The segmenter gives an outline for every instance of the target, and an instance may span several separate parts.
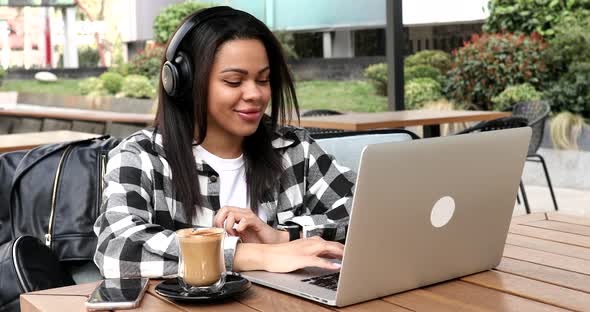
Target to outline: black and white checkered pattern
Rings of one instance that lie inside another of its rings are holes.
[[[110,152],[105,179],[106,186],[103,195],[103,212],[96,221],[94,230],[98,237],[98,244],[94,260],[105,277],[110,278],[143,276],[155,278],[162,277],[172,277],[177,274],[178,244],[173,231],[188,226],[212,226],[214,215],[219,209],[219,181],[209,177],[218,176],[216,172],[200,158],[194,149],[195,160],[197,165],[198,181],[202,195],[202,207],[196,210],[193,220],[186,220],[183,204],[175,199],[170,168],[164,156],[161,135],[152,129],[144,129],[123,140],[120,145]],[[271,144],[283,154],[284,171],[276,189],[270,191],[258,208],[264,210],[268,218],[268,224],[276,228],[300,226],[305,237],[319,235],[328,240],[340,240],[345,237],[352,200],[352,193],[356,174],[347,168],[337,164],[331,156],[326,154],[303,128],[285,127],[278,130]],[[232,259],[237,238],[230,238],[225,242],[226,259]],[[232,263],[226,263],[226,267],[231,270]]]

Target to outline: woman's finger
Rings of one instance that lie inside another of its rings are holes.
[[[228,234],[235,236],[237,235],[236,231],[233,228],[236,221],[235,216],[233,212],[229,212],[225,221],[225,229]]]
[[[214,226],[219,228],[223,228],[224,221],[226,220],[227,216],[230,211],[227,207],[224,207],[219,210],[214,218]]]
[[[242,232],[252,225],[248,218],[242,218],[239,222],[236,228],[236,230],[238,233]]]
[[[312,257],[307,257],[307,262],[306,267],[316,267],[331,270],[336,270],[340,269],[341,265],[338,263],[334,263],[327,260],[319,257],[315,257],[311,256]]]
[[[230,206],[224,206],[219,210],[214,218],[214,223],[213,223],[215,227],[223,227],[223,224],[226,219],[228,214],[231,213],[237,214],[242,216],[244,212],[248,210],[248,209],[239,208]]]
[[[252,210],[251,209],[235,207],[231,206],[224,206],[224,208],[231,212],[242,215],[243,216],[254,215]]]
[[[342,258],[344,250],[344,246],[340,243],[331,241],[320,241],[315,244],[311,250],[312,255],[325,257],[336,258]]]

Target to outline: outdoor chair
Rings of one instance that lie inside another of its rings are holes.
[[[338,111],[325,109],[316,109],[314,110],[310,110],[305,112],[301,114],[301,117],[328,116],[337,115],[342,115],[342,113]],[[329,133],[335,133],[342,132],[345,130],[336,129],[322,128],[318,128],[308,127],[306,128],[310,134]]]
[[[519,116],[510,116],[481,122],[471,127],[465,129],[457,133],[457,135],[475,132],[479,132],[499,130],[506,129],[522,127],[526,127],[529,123],[527,118]],[[520,182],[520,190],[522,194],[525,210],[527,214],[531,213],[528,201],[522,180]],[[517,200],[520,205],[520,199],[517,194]]]
[[[518,116],[528,118],[528,124],[532,129],[532,135],[526,160],[542,164],[543,169],[555,210],[558,211],[558,206],[556,200],[549,173],[544,158],[539,154],[537,152],[542,142],[544,134],[545,123],[550,113],[550,104],[546,101],[529,101],[515,104],[512,108],[513,116]],[[521,192],[525,193],[524,187],[521,182]]]
[[[333,155],[340,165],[347,167],[358,173],[358,167],[361,154],[363,149],[366,145],[391,142],[402,142],[420,138],[414,133],[404,129],[379,129],[381,130],[357,131],[346,131],[327,133],[316,133],[311,135],[326,153]]]
[[[522,117],[509,116],[491,120],[480,122],[473,126],[465,129],[455,134],[463,134],[475,132],[480,132],[497,130],[513,128],[528,126],[528,121],[526,118]]]

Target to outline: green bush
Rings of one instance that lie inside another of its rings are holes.
[[[539,35],[535,34],[528,36],[523,34],[519,35],[509,33],[493,34],[473,35],[471,41],[466,43],[465,46],[453,52],[454,57],[451,69],[448,73],[445,89],[445,95],[459,103],[473,103],[476,108],[487,110],[493,109],[491,99],[510,85],[529,83],[537,89],[542,89],[550,82],[551,74],[547,61],[546,51],[547,45]]]
[[[532,85],[526,83],[513,86],[509,86],[497,96],[493,97],[492,100],[495,110],[503,110],[508,108],[517,103],[526,101],[539,100],[542,98],[542,93],[536,90]]]
[[[441,86],[436,80],[429,78],[417,78],[410,81],[405,84],[404,92],[405,96],[405,109],[418,109],[422,107],[425,103],[442,99]]]
[[[111,67],[109,69],[110,72],[114,72],[119,74],[124,77],[128,76],[129,74],[129,64],[127,63],[122,63],[122,64]]]
[[[564,19],[555,26],[555,36],[548,42],[549,46],[547,51],[548,55],[554,64],[559,68],[560,72],[565,72],[570,63],[590,62],[590,31],[590,19],[587,17],[571,18]]]
[[[171,5],[164,9],[154,20],[153,30],[154,32],[154,39],[157,43],[164,44],[167,42],[177,28],[186,17],[198,10],[212,6],[212,4],[194,2],[184,2]]]
[[[590,12],[590,1],[584,0],[489,0],[488,5],[490,14],[484,25],[483,30],[488,33],[505,31],[510,32],[519,32],[527,34],[538,33],[544,37],[549,38],[555,35],[554,27],[563,20],[569,17],[576,16],[588,16]]]
[[[103,84],[103,88],[110,94],[114,94],[118,93],[121,89],[122,84],[123,80],[123,76],[118,73],[114,72],[106,72],[102,74],[99,77]]]
[[[367,67],[364,71],[364,76],[369,80],[376,90],[376,94],[386,96],[387,94],[387,84],[388,80],[387,69],[387,64],[383,63],[374,64]]]
[[[79,47],[78,53],[79,63],[79,67],[97,67],[100,59],[99,54],[97,49],[90,46],[84,46],[80,48]]]
[[[431,66],[439,70],[443,75],[450,69],[451,65],[451,55],[443,51],[437,50],[423,50],[407,57],[404,61],[404,67],[412,67],[420,65],[426,65]]]
[[[4,68],[0,66],[0,79],[2,79],[6,77],[7,73],[7,72]]]
[[[552,110],[558,112],[568,111],[572,113],[579,114],[585,118],[590,118],[590,63],[576,63],[571,65],[567,73],[565,73],[555,85],[546,93],[546,97],[552,101]]]
[[[151,79],[159,77],[161,64],[165,51],[164,47],[158,46],[142,51],[137,54],[130,60],[128,68],[128,75],[139,75],[148,77]]]
[[[106,95],[107,91],[103,88],[103,81],[100,79],[96,77],[89,77],[82,80],[78,83],[78,87],[81,94],[83,95],[87,95],[91,96],[96,95]]]
[[[128,97],[139,98],[154,98],[156,91],[154,86],[151,82],[150,79],[144,76],[138,75],[130,75],[124,78],[122,87],[121,91],[124,95]]]
[[[442,82],[443,78],[440,71],[436,68],[426,65],[416,65],[418,66],[406,67],[404,69],[404,79],[406,83],[414,79],[419,78],[430,78],[439,82],[440,83]]]
[[[299,58],[295,50],[295,42],[293,33],[289,32],[277,31],[273,33],[277,39],[280,43],[282,47],[284,54],[287,59],[291,59],[295,60]]]

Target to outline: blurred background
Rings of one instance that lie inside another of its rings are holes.
[[[402,26],[395,29],[398,57],[403,57],[401,94],[404,109],[459,110],[512,110],[515,104],[530,101],[541,101],[550,106],[551,112],[543,126],[543,138],[539,151],[546,159],[555,185],[559,188],[584,191],[577,197],[590,203],[590,177],[585,174],[590,168],[590,1],[583,0],[389,0],[304,0],[221,0],[217,1],[139,0],[0,0],[0,107],[17,107],[45,110],[58,108],[99,110],[126,113],[152,114],[154,110],[159,71],[164,45],[184,17],[201,8],[217,5],[227,5],[249,12],[267,24],[280,40],[295,78],[300,105],[303,111],[322,109],[345,113],[386,111],[394,109],[388,96],[388,50],[394,43],[387,41],[387,30],[395,26],[387,22],[392,7],[401,10],[395,19]],[[53,130],[63,127],[76,130],[75,124],[45,122],[0,116],[0,134]],[[78,130],[124,136],[136,130],[139,126],[103,127],[92,125]],[[543,171],[528,168],[539,164],[526,164],[524,181],[528,184],[545,185]],[[456,133],[470,124],[449,124],[443,126],[441,135]]]

